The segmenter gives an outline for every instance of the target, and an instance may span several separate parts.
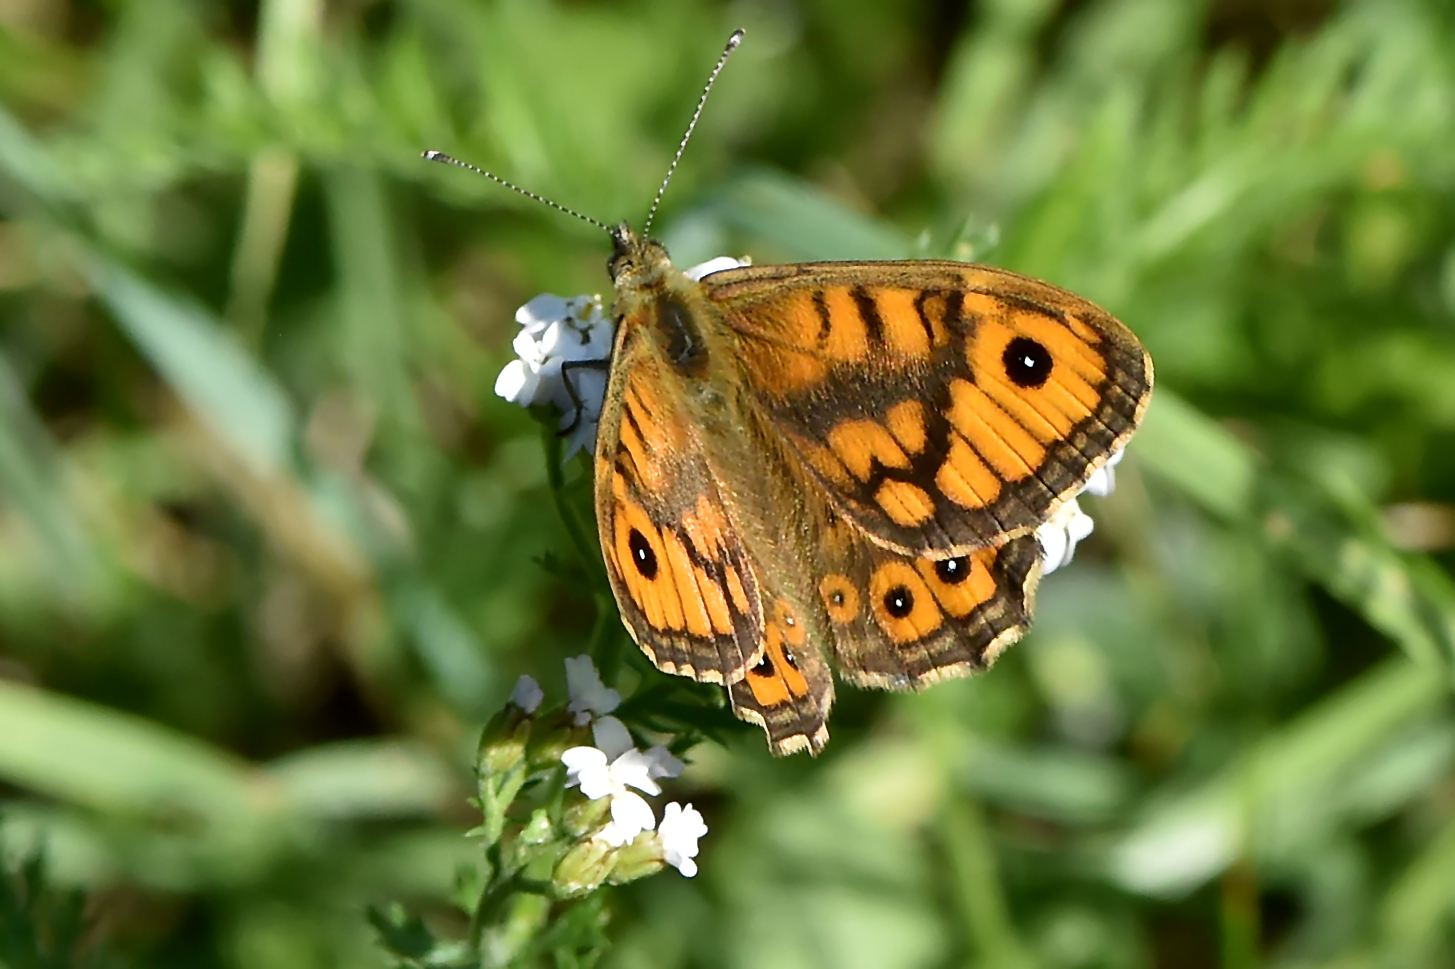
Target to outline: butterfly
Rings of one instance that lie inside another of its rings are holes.
[[[605,567],[623,624],[648,658],[665,672],[726,686],[734,714],[761,726],[775,755],[823,749],[837,674],[854,685],[912,691],[987,667],[1029,627],[1043,559],[1036,529],[1057,515],[1127,443],[1144,415],[1154,382],[1150,356],[1128,328],[1097,306],[1053,285],[998,268],[937,260],[737,266],[694,278],[673,265],[663,245],[623,223],[611,228],[483,172],[506,186],[606,229],[611,234],[615,334],[594,448],[594,505]],[[719,70],[743,34],[735,32],[699,100],[689,136]],[[428,157],[480,171],[434,151]]]
[[[664,247],[622,225],[612,228],[616,334],[594,456],[595,508],[604,560],[623,623],[648,657],[663,671],[726,685],[735,715],[763,727],[774,754],[822,750],[834,694],[829,658],[841,677],[856,685],[909,691],[984,669],[1028,628],[1042,561],[1035,530],[1059,511],[1130,438],[1145,412],[1153,382],[1152,360],[1134,335],[1111,315],[1069,292],[1007,270],[947,261],[831,262],[732,268],[693,279],[673,265]]]

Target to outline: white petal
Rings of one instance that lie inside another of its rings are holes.
[[[590,327],[588,331],[588,342],[585,346],[582,359],[609,359],[613,347],[615,327],[613,321],[598,317],[590,321]]]
[[[598,690],[594,691],[590,698],[589,707],[593,713],[599,716],[612,712],[620,705],[621,697],[617,690],[601,686]]]
[[[660,787],[653,781],[649,770],[650,762],[647,754],[633,748],[611,762],[610,772],[613,782],[619,785],[634,787],[648,794],[657,795],[661,793]]]
[[[504,367],[497,378],[494,390],[497,395],[513,403],[528,407],[532,404],[539,382],[535,375],[527,365],[520,360],[513,360]]]
[[[609,761],[613,761],[634,748],[634,743],[626,727],[616,717],[606,716],[595,721],[593,725],[593,737],[597,748],[602,751]]]
[[[605,687],[590,657],[584,654],[566,660],[568,691],[571,698],[568,710],[573,713],[577,724],[582,725],[590,721],[592,714],[599,716],[612,712],[620,703],[620,692]]]
[[[599,675],[590,656],[586,654],[582,654],[575,657],[569,657],[564,660],[569,695],[574,700],[590,687],[600,685]]]
[[[744,266],[749,263],[730,257],[720,256],[686,269],[686,273],[692,280],[699,280],[712,273]]]
[[[594,454],[597,429],[606,390],[607,374],[605,370],[574,368],[568,376],[564,376],[560,387],[561,399],[557,402],[562,412],[559,426],[561,430],[571,428],[564,447],[563,462],[568,461],[581,449]],[[565,384],[569,379],[580,402],[579,412],[575,402],[571,400]]]
[[[649,776],[653,778],[674,778],[680,776],[686,765],[674,756],[664,746],[658,745],[649,749],[646,753],[649,763],[648,768]]]
[[[596,419],[583,418],[572,432],[567,436],[563,449],[562,464],[566,464],[579,452],[584,451],[589,454],[593,454],[595,450],[598,423]]]
[[[1109,466],[1103,466],[1096,471],[1087,482],[1083,489],[1083,493],[1098,497],[1103,497],[1110,493],[1115,487],[1114,470]]]
[[[562,327],[562,331],[551,351],[564,360],[576,362],[602,360],[609,356],[610,348],[608,344],[604,353],[595,346],[597,340],[596,331],[601,327],[587,322],[571,321]]]
[[[625,839],[623,843],[633,840],[641,831],[650,830],[655,826],[655,817],[648,802],[637,794],[630,792],[620,792],[612,798],[610,809],[612,822],[619,830],[621,836]]]
[[[602,841],[613,847],[621,847],[634,838],[629,836],[613,821],[609,821],[595,834],[594,839]]]
[[[533,367],[537,367],[542,362],[543,356],[540,350],[539,331],[522,330],[512,339],[512,349],[518,358],[526,362]]]
[[[515,320],[528,331],[535,331],[543,329],[551,323],[565,318],[570,310],[568,301],[556,295],[547,293],[538,295],[516,310]]]
[[[595,747],[579,746],[565,750],[561,756],[561,761],[567,768],[567,786],[581,785],[588,798],[595,799],[610,790],[610,775],[606,755]],[[603,781],[607,786],[607,791],[600,791]],[[599,793],[590,793],[587,789],[588,785]]]
[[[1113,453],[1102,467],[1095,472],[1084,487],[1083,492],[1102,498],[1115,489],[1115,467],[1122,459],[1125,453],[1124,448]]]
[[[616,796],[624,792],[620,785],[616,784],[610,773],[609,768],[593,768],[579,772],[577,778],[582,794],[592,801],[607,796]]]
[[[665,840],[676,842],[692,842],[690,854],[696,855],[696,841],[708,833],[708,829],[701,814],[689,802],[685,807],[673,801],[666,806],[662,823],[658,834]]]
[[[549,324],[540,334],[538,338],[540,349],[543,359],[550,359],[562,356],[563,347],[568,350],[575,339],[575,334],[564,321],[556,321]]]
[[[1094,531],[1094,519],[1082,512],[1078,505],[1073,516],[1067,525],[1066,529],[1071,547],[1071,552],[1074,553],[1075,545],[1089,536]]]
[[[658,828],[657,837],[662,848],[664,861],[675,867],[686,877],[693,877],[697,871],[697,866],[692,860],[698,853],[698,840],[707,833],[707,828],[700,814],[689,803],[685,808],[673,801],[666,806],[661,824]]]
[[[1041,546],[1043,562],[1043,574],[1049,574],[1067,563],[1068,538],[1064,528],[1053,522],[1048,522],[1037,529],[1036,536]]]
[[[1073,499],[1062,506],[1050,520],[1036,530],[1036,536],[1042,547],[1043,555],[1043,574],[1047,574],[1067,565],[1072,561],[1077,543],[1090,535],[1094,527],[1094,521],[1082,511],[1077,501]]]
[[[528,675],[522,675],[518,680],[511,694],[510,702],[528,714],[534,714],[541,704],[544,694],[542,689],[534,679]]]

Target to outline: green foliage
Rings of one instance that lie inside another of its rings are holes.
[[[1455,450],[1455,24],[1442,0],[1238,3],[1143,0],[746,4],[261,0],[261,4],[136,0],[121,4],[0,4],[0,780],[7,858],[45,845],[47,896],[30,866],[3,883],[5,960],[66,959],[78,937],[136,965],[283,967],[420,963],[470,935],[456,873],[479,867],[475,739],[524,671],[559,695],[561,659],[589,648],[623,693],[631,723],[699,742],[677,792],[708,816],[697,878],[665,873],[558,906],[519,960],[561,966],[605,948],[601,966],[1425,967],[1455,964]],[[841,691],[825,756],[774,762],[707,689],[660,677],[631,648],[600,591],[583,463],[561,467],[529,416],[491,393],[526,298],[604,289],[602,234],[473,176],[420,161],[421,148],[444,149],[607,222],[643,217],[718,46],[735,26],[747,27],[667,196],[656,227],[682,266],[725,251],[770,260],[953,253],[1041,276],[1102,303],[1140,334],[1156,361],[1159,388],[1112,497],[1087,503],[1098,529],[1073,566],[1042,585],[1036,629],[987,675],[904,697]]]
[[[38,850],[21,859],[12,870],[8,865],[0,871],[0,964],[10,969],[64,969],[70,967],[105,965],[105,956],[93,946],[88,949],[85,941],[84,900],[80,892],[57,890],[48,881],[44,856]]]

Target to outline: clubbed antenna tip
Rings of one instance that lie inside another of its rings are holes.
[[[662,198],[696,126],[712,87],[732,52],[739,46],[745,34],[744,29],[740,28],[732,33],[706,83],[687,128],[680,142],[673,160],[657,192],[644,224],[642,235],[646,236],[649,232]]]

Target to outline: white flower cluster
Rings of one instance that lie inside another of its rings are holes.
[[[512,344],[518,359],[510,361],[497,377],[495,394],[522,407],[553,405],[561,412],[560,429],[567,437],[563,458],[568,461],[579,449],[592,452],[607,383],[609,361],[614,337],[614,322],[603,315],[600,295],[581,295],[568,298],[541,293],[516,311],[516,321],[523,327]],[[732,257],[717,257],[685,271],[694,281],[715,272],[748,264]]]
[[[579,727],[590,722],[595,746],[575,746],[563,752],[560,759],[567,769],[567,786],[578,786],[587,799],[609,798],[610,820],[592,837],[614,848],[630,844],[645,832],[651,832],[664,861],[689,878],[697,873],[698,840],[708,832],[701,814],[689,804],[669,803],[659,826],[651,806],[637,791],[654,796],[662,794],[656,779],[678,777],[686,766],[661,745],[639,751],[625,725],[611,714],[621,702],[619,691],[605,687],[590,657],[583,655],[565,660],[570,701],[567,709]],[[520,699],[539,703],[540,688],[531,677],[522,676],[512,695],[512,702],[532,713]]]
[[[564,458],[569,459],[579,450],[593,450],[607,382],[607,369],[614,332],[613,322],[603,316],[600,296],[582,295],[568,299],[543,293],[520,308],[515,315],[522,328],[513,345],[519,358],[508,363],[498,377],[495,388],[497,395],[525,407],[554,404],[562,413],[560,428],[568,435]],[[1043,575],[1070,564],[1078,543],[1090,535],[1095,525],[1074,497],[1035,533],[1043,551]],[[1114,488],[1114,468],[1124,453],[1118,450],[1089,480],[1080,493],[1103,497]],[[723,256],[687,269],[686,275],[697,280],[712,273],[747,265],[745,261]],[[577,710],[578,724],[587,722]]]
[[[495,394],[523,407],[553,405],[561,412],[560,429],[566,436],[564,459],[569,460],[579,450],[592,451],[605,392],[614,327],[603,315],[600,296],[582,295],[567,299],[550,294],[540,294],[518,309],[515,318],[522,328],[512,344],[518,358],[508,363],[496,379]]]
[[[1115,488],[1115,466],[1123,458],[1124,450],[1118,450],[1091,477],[1078,495],[1065,503],[1049,520],[1034,532],[1042,548],[1043,576],[1071,563],[1077,544],[1089,536],[1094,528],[1094,522],[1080,507],[1078,497],[1087,494],[1103,498]]]

